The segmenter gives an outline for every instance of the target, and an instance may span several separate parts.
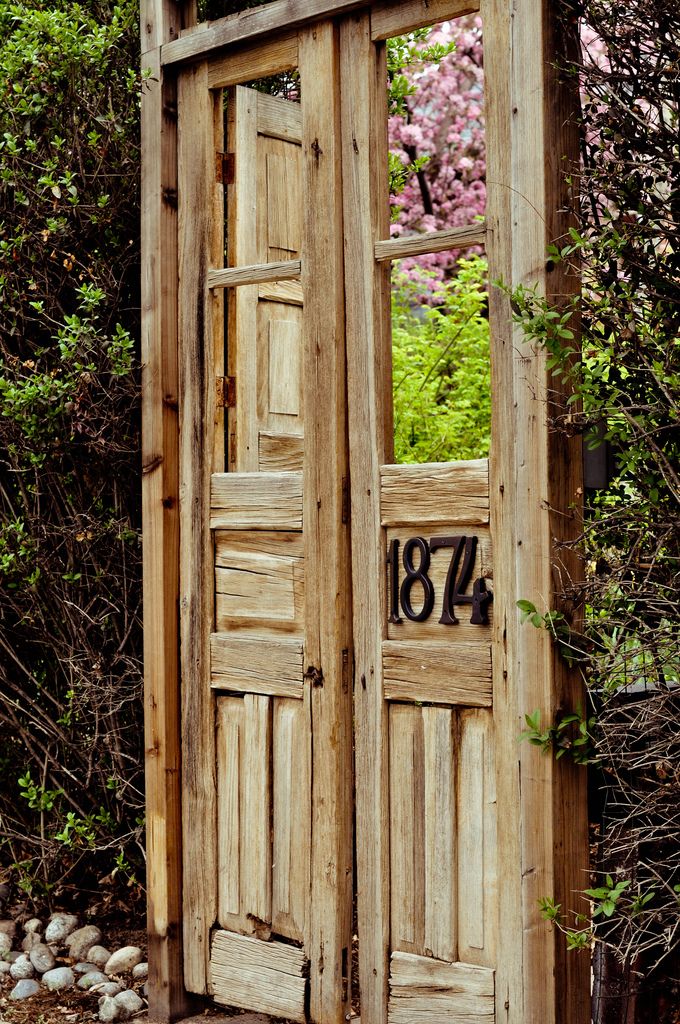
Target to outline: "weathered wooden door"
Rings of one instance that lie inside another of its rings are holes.
[[[180,434],[182,450],[181,522],[189,543],[182,550],[182,635],[185,976],[190,990],[210,993],[219,1002],[263,1011],[292,1020],[341,1020],[348,997],[352,867],[352,797],[350,587],[340,194],[333,93],[336,30],[328,24],[289,38],[251,64],[249,77],[297,65],[311,95],[304,106],[236,85],[229,65],[219,61],[189,71],[179,82],[180,323],[183,373]],[[226,101],[226,154],[220,154],[222,102]],[[226,193],[226,246],[223,241],[223,187]]]
[[[548,433],[549,410],[560,400],[542,357],[513,333],[508,296],[490,287],[493,434],[490,460],[397,467],[392,457],[390,261],[472,243],[486,246],[490,281],[541,282],[551,296],[568,285],[542,262],[546,244],[560,234],[558,172],[547,157],[564,144],[551,61],[533,60],[536,38],[552,61],[555,43],[546,6],[532,0],[512,13],[506,0],[313,1],[288,0],[183,35],[162,47],[162,65],[177,70],[179,510],[179,605],[181,672],[183,973],[187,991],[292,1020],[339,1024],[351,1015],[353,816],[361,1024],[583,1023],[587,1012],[587,972],[539,918],[538,899],[549,894],[567,903],[585,868],[583,780],[517,740],[526,712],[575,705],[570,674],[556,659],[547,633],[520,627],[515,601],[523,597],[549,608],[560,588],[554,551],[571,532],[579,484],[579,462]],[[482,9],[487,67],[488,201],[486,224],[391,240],[387,183],[386,39],[425,24]],[[300,72],[301,103],[275,98],[242,84],[293,69]],[[153,816],[153,849],[171,850],[164,817]],[[151,735],[161,718],[151,690]]]

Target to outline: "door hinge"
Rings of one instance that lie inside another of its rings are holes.
[[[230,408],[234,408],[236,404],[236,382],[235,377],[216,377],[216,400],[218,407]]]
[[[234,184],[235,178],[235,153],[224,153],[217,151],[215,155],[216,177],[216,182],[225,185],[229,185]]]

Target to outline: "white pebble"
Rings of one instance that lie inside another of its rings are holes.
[[[24,931],[26,934],[40,932],[42,927],[42,923],[40,919],[36,918],[32,918],[27,921],[24,925]]]
[[[121,1009],[112,997],[105,995],[99,1002],[99,1020],[103,1022],[112,1022],[120,1019]]]
[[[89,961],[96,965],[97,968],[103,969],[111,955],[111,951],[100,945],[95,945],[90,948],[87,956]]]
[[[125,946],[115,951],[108,960],[104,968],[105,973],[110,976],[131,971],[135,966],[143,960],[143,953],[139,947],[129,946]]]
[[[21,954],[11,965],[10,970],[10,974],[13,979],[18,980],[32,978],[35,972],[32,964],[26,954]]]
[[[60,967],[49,971],[44,974],[42,980],[46,987],[51,991],[58,991],[72,987],[75,983],[75,978],[72,970],[68,967]]]
[[[52,915],[45,931],[45,941],[47,944],[56,943],[62,944],[67,937],[77,928],[78,923],[78,919],[75,915],[66,913],[56,913]]]
[[[16,985],[10,993],[9,998],[16,1001],[25,999],[37,994],[39,990],[39,983],[33,979],[23,979],[18,981]]]
[[[138,980],[146,980],[148,976],[148,963],[142,962],[133,967],[132,974],[133,979]]]

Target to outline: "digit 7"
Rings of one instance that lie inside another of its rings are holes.
[[[445,584],[442,613],[439,623],[444,624],[456,624],[458,620],[454,612],[454,604],[469,604],[473,605],[471,624],[488,624],[487,606],[492,597],[487,591],[483,578],[474,583],[472,596],[465,593],[471,578],[476,556],[478,537],[465,537],[440,536],[431,538],[429,544],[432,553],[440,548],[452,548],[452,555]],[[463,558],[462,568],[458,576],[461,558]]]

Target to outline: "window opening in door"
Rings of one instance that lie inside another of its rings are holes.
[[[486,199],[483,91],[483,55],[481,19],[477,15],[446,22],[387,40],[390,213],[390,240],[376,244],[377,259],[392,261],[392,340],[395,463],[417,463],[481,458],[489,455],[490,393],[487,268],[484,256],[484,216]]]
[[[302,342],[302,287],[300,282],[302,245],[301,147],[301,92],[297,68],[224,90],[226,155],[225,180],[225,282],[227,286],[225,321],[226,366],[230,392],[225,428],[228,470],[244,472],[302,469],[303,444],[303,406],[301,390]]]

